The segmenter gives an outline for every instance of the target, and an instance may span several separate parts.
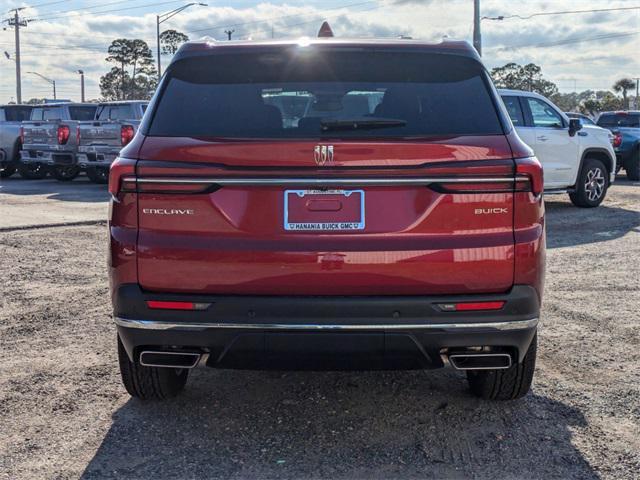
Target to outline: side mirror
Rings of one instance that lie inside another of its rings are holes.
[[[574,137],[577,132],[583,128],[583,126],[581,120],[577,118],[570,118],[569,121],[569,136]]]

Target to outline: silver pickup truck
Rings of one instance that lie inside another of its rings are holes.
[[[14,174],[17,169],[24,178],[39,178],[37,168],[35,172],[28,168],[20,168],[20,151],[22,147],[20,132],[21,122],[29,119],[33,106],[29,105],[0,105],[0,178],[7,178]]]
[[[99,103],[94,122],[81,122],[78,127],[78,152],[77,157],[79,166],[86,169],[86,173],[90,180],[96,183],[107,183],[109,168],[121,149],[134,137],[148,104],[148,101],[120,101],[120,102]]]
[[[23,147],[21,153],[21,160],[25,165],[40,164],[49,166],[51,175],[61,181],[68,181],[74,179],[81,171],[76,159],[77,148],[77,134],[79,122],[93,120],[97,109],[97,104],[66,103],[39,105],[33,108],[29,121],[22,124]]]

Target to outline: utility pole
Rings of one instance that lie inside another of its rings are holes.
[[[8,25],[14,27],[15,39],[16,83],[16,95],[18,104],[22,104],[21,83],[21,62],[19,28],[27,26],[27,21],[19,18],[19,11],[25,7],[14,9],[14,17],[9,19],[8,20]]]
[[[476,50],[481,57],[482,54],[481,36],[480,17],[480,0],[474,0],[474,17],[473,40],[473,45]]]
[[[84,103],[85,101],[85,85],[84,72],[85,71],[81,70],[76,71],[80,74],[81,78],[81,102]]]
[[[231,39],[232,35],[235,31],[235,29],[231,29],[233,30],[225,30],[224,33],[227,34],[229,42]]]
[[[640,109],[640,77],[635,77],[633,78],[636,82],[636,92],[635,107],[636,109]]]

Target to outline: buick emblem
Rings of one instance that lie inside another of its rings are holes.
[[[314,149],[314,157],[315,163],[319,166],[323,166],[328,163],[329,164],[333,164],[334,154],[334,149],[333,145],[316,145]]]

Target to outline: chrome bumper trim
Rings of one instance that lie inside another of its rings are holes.
[[[200,178],[173,177],[169,178],[155,177],[157,178],[131,177],[125,178],[124,181],[131,182],[136,181],[140,184],[204,184],[252,186],[324,186],[328,185],[367,186],[410,185],[429,185],[433,183],[488,183],[503,182],[514,183],[522,177],[485,177],[439,178],[435,177],[429,178],[424,177],[420,178],[386,177],[388,178],[373,177],[369,178],[365,177],[356,178],[332,177],[328,176],[320,178],[305,177],[301,178],[286,177],[278,178],[262,178],[258,177],[250,178],[218,177]]]
[[[343,324],[256,324],[220,323],[182,323],[159,321],[130,319],[114,317],[114,322],[121,327],[152,330],[178,330],[197,331],[218,329],[279,330],[324,331],[328,330],[351,331],[376,330],[470,330],[474,329],[503,331],[510,330],[529,329],[537,326],[540,319],[536,318],[526,320],[495,322],[422,324],[357,324],[353,325]]]

